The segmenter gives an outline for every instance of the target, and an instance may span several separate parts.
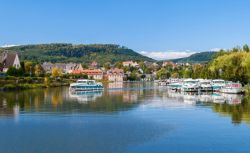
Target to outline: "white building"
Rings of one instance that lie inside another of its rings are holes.
[[[122,64],[124,67],[127,66],[135,67],[139,67],[139,64],[137,62],[129,61],[126,61],[122,62]]]

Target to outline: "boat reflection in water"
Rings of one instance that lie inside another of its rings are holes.
[[[68,87],[41,89],[35,89],[16,92],[0,92],[0,119],[3,117],[10,117],[19,118],[20,115],[28,114],[45,115],[58,114],[56,115],[65,114],[71,114],[72,112],[81,114],[90,112],[99,113],[116,113],[122,111],[127,111],[134,110],[141,107],[145,108],[149,107],[169,109],[190,108],[194,108],[197,106],[201,107],[203,106],[212,108],[216,112],[217,112],[234,116],[233,121],[237,123],[244,119],[248,119],[250,124],[249,109],[250,111],[250,95],[243,95],[245,96],[231,94],[211,93],[187,93],[177,92],[163,88],[152,88],[152,84],[140,83],[114,83],[105,85],[105,90],[91,91],[84,91],[70,92]],[[244,116],[238,117],[243,114],[245,114]]]
[[[95,101],[98,97],[102,97],[103,93],[103,91],[101,90],[93,90],[91,91],[79,91],[69,92],[69,94],[70,98],[75,99],[80,103],[86,103],[91,101]]]
[[[232,94],[228,94],[222,93],[221,95],[225,98],[225,102],[228,104],[240,104],[242,100],[243,95],[242,97],[242,95]]]
[[[215,93],[210,92],[206,93],[199,93],[181,92],[174,92],[168,91],[169,98],[170,97],[182,99],[184,103],[194,105],[192,104],[201,103],[216,103],[221,104],[225,103],[230,105],[234,105],[242,103],[241,102],[243,97],[242,95],[232,94],[219,93],[215,92]]]

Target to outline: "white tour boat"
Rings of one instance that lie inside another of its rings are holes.
[[[102,83],[99,83],[98,81],[98,83],[94,80],[89,80],[85,79],[83,80],[77,80],[77,82],[75,83],[71,83],[70,86],[70,91],[82,91],[97,90],[102,90],[104,89]]]

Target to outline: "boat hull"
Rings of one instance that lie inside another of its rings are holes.
[[[182,91],[187,92],[198,92],[198,88],[190,88],[184,87],[183,86]]]
[[[220,91],[220,92],[224,93],[235,94],[239,94],[244,92],[239,88],[222,88]]]
[[[70,89],[70,91],[91,91],[101,90],[105,89],[101,86],[71,86]]]
[[[211,87],[200,87],[201,88],[198,90],[202,91],[206,91],[204,92],[209,91],[213,91],[213,88]]]

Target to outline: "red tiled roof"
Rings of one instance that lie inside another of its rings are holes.
[[[125,72],[121,69],[115,68],[116,69],[112,69],[107,72],[109,74],[107,75],[118,74],[123,74]]]
[[[95,75],[101,75],[104,73],[100,70],[96,69],[92,70],[90,69],[87,69],[83,70],[74,70],[73,69],[72,74],[80,74]]]

